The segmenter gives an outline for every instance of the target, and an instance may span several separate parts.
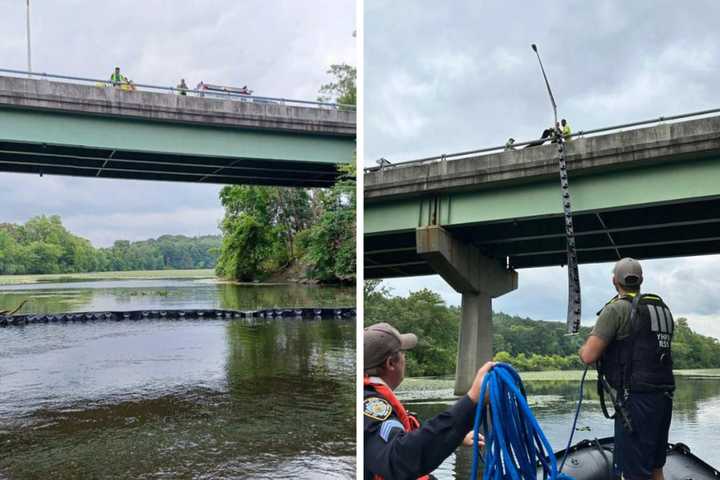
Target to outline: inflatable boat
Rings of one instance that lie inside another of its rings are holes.
[[[613,437],[596,440],[584,440],[570,448],[562,473],[566,474],[576,480],[613,480]],[[681,443],[669,444],[666,464],[664,468],[664,480],[720,480],[720,472],[691,453],[690,448]],[[565,454],[564,450],[556,453],[556,457],[559,463]],[[542,469],[538,468],[538,478],[542,478]]]

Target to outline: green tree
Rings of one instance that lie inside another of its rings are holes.
[[[321,208],[321,212],[316,224],[312,226],[304,246],[306,252],[305,259],[310,266],[310,272],[312,277],[322,282],[344,281],[353,282],[356,274],[356,234],[356,192],[354,176],[354,166],[349,165],[343,169],[347,177],[338,182],[333,188],[317,192]]]
[[[262,187],[250,186],[229,186],[223,188],[220,193],[221,202],[226,211],[221,226],[224,236],[216,271],[220,275],[245,281],[257,280],[269,273],[268,263],[272,260],[273,246],[277,240],[273,235],[273,225],[271,219],[271,189]]]
[[[333,64],[326,73],[333,77],[332,81],[321,86],[320,91],[319,101],[333,101],[338,104],[355,106],[357,98],[356,91],[356,80],[357,72],[355,67],[347,64]]]

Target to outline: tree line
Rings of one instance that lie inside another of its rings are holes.
[[[73,234],[63,226],[59,215],[34,217],[22,225],[6,223],[0,225],[0,275],[21,274],[46,274],[141,270],[182,269],[215,268],[222,239],[218,236],[189,237],[180,235],[163,235],[156,239],[132,242],[125,240],[118,240],[109,248],[95,248],[90,241]]]
[[[425,289],[412,293],[407,297],[394,297],[378,281],[366,281],[364,297],[365,326],[380,322],[388,322],[400,330],[416,333],[419,338],[418,347],[405,355],[409,376],[435,376],[451,374],[455,372],[457,351],[457,334],[460,323],[460,308],[446,305],[440,295]],[[590,333],[590,328],[582,326],[578,335],[567,336],[565,324],[561,322],[538,321],[493,311],[493,343],[495,360],[509,363],[519,370],[563,370],[584,368],[577,355],[578,349]],[[686,318],[677,318],[672,347],[674,366],[679,369],[720,368],[720,342],[716,339],[695,333],[689,326]]]

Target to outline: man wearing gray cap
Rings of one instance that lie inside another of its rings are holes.
[[[582,361],[587,364],[596,363],[598,374],[598,390],[604,415],[615,420],[614,466],[616,475],[632,480],[663,479],[663,468],[666,459],[667,443],[672,411],[672,396],[675,386],[672,368],[671,346],[674,327],[673,317],[668,307],[658,295],[639,293],[643,279],[642,269],[637,259],[623,258],[614,266],[612,281],[618,294],[599,311],[596,324],[579,352]],[[606,393],[616,409],[613,417],[608,414],[605,404]]]
[[[405,372],[405,351],[417,346],[417,335],[410,333],[402,334],[388,323],[378,323],[365,328],[364,335],[364,468],[366,480],[432,478],[428,475],[436,468],[461,444],[473,446],[472,431],[475,407],[484,375],[495,364],[488,362],[478,371],[470,391],[447,410],[422,424],[408,412],[393,392],[403,381]],[[484,445],[484,439],[480,435],[479,444]]]

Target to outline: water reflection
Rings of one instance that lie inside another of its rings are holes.
[[[713,465],[717,462],[716,446],[720,441],[720,378],[676,377],[677,384],[670,435],[670,442],[681,442],[687,444],[694,454]],[[526,381],[525,385],[528,395],[528,400],[537,418],[555,450],[564,448],[575,411],[579,382],[561,381]],[[412,389],[399,392],[400,398],[406,402],[409,409],[418,413],[421,418],[429,418],[446,409],[454,399],[452,392],[452,380],[427,379],[413,384]],[[586,438],[590,439],[613,436],[612,421],[604,418],[600,410],[599,400],[594,381],[588,381],[585,386],[583,405],[573,443]],[[471,471],[472,457],[470,448],[461,447],[434,472],[438,478],[446,480],[469,478]]]
[[[73,283],[0,286],[0,310],[13,309],[23,301],[28,301],[19,313],[54,313],[74,311],[121,310],[164,308],[220,308],[244,310],[278,307],[310,307],[351,306],[355,304],[355,293],[353,288],[343,287],[323,287],[307,285],[250,285],[222,284],[209,280],[125,280]]]
[[[192,478],[276,478],[281,477],[352,478],[355,471],[355,342],[354,321],[276,319],[250,323],[238,320],[107,322],[93,324],[39,325],[0,329],[0,478]],[[156,287],[169,293],[160,300],[156,294],[127,295],[140,287],[86,289],[90,305],[138,299],[153,302],[185,302],[184,308],[207,308],[211,302],[226,308],[249,308],[249,302],[293,298],[300,302],[322,300],[326,305],[341,304],[345,298],[312,291],[301,293],[254,290],[249,296],[230,286],[205,285],[199,294],[174,292],[175,286]],[[42,304],[46,311],[54,311],[64,300]]]

